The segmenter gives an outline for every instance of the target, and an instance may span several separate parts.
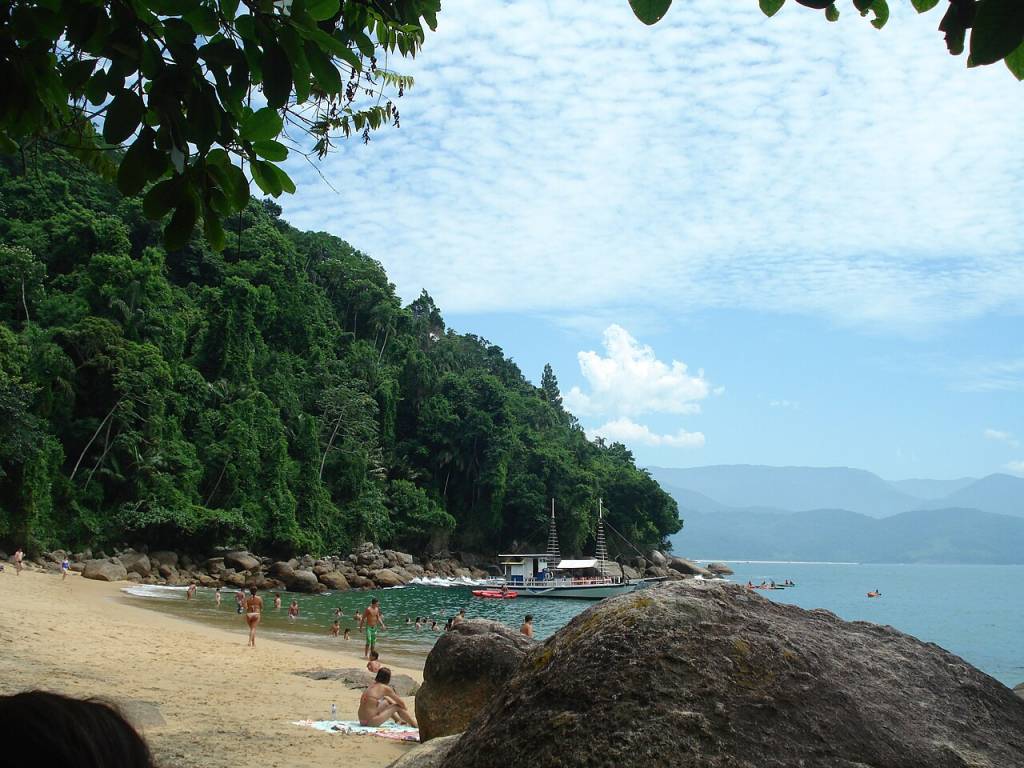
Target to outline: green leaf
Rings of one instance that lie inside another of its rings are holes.
[[[103,136],[105,141],[110,144],[119,144],[131,136],[139,125],[144,114],[145,106],[140,96],[132,90],[121,90],[108,106],[105,114],[103,128]]]
[[[840,13],[834,2],[826,8],[826,19],[830,22],[837,22],[840,16]]]
[[[283,131],[283,121],[279,113],[271,107],[265,107],[242,119],[239,132],[242,139],[250,141],[262,141],[276,138]]]
[[[329,94],[335,95],[341,92],[342,86],[340,74],[332,59],[328,56],[312,41],[307,41],[305,45],[307,60],[314,75],[321,88]]]
[[[252,160],[250,164],[253,179],[259,188],[266,194],[277,197],[282,193],[283,189],[280,180],[275,172],[276,168],[272,163],[259,160]]]
[[[261,157],[267,160],[274,161],[282,161],[286,159],[288,155],[288,150],[282,143],[272,140],[261,141],[253,142],[253,150]]]
[[[239,0],[218,0],[218,3],[222,16],[229,21],[233,20],[237,11],[239,4]]]
[[[208,36],[215,34],[219,29],[219,21],[217,15],[209,8],[205,6],[201,6],[191,11],[182,17],[197,34]]]
[[[310,90],[310,75],[311,69],[304,48],[303,41],[291,26],[282,25],[279,34],[279,40],[291,64],[294,82],[296,103],[304,103],[309,96]]]
[[[333,18],[337,13],[340,7],[340,0],[307,0],[306,5],[306,10],[315,21],[323,21]]]
[[[179,205],[182,195],[182,177],[176,177],[162,181],[154,186],[148,191],[143,200],[143,211],[147,218],[155,220],[161,218]]]
[[[1019,47],[1024,39],[1024,4],[1018,0],[978,0],[970,40],[970,49],[968,66],[987,65],[1002,59]]]
[[[99,106],[106,100],[107,93],[106,88],[106,74],[104,70],[100,69],[91,76],[86,85],[85,92],[87,98],[92,105]]]
[[[1024,43],[1006,56],[1004,60],[1007,67],[1018,80],[1024,80]]]
[[[128,196],[135,195],[144,187],[147,180],[147,152],[153,149],[152,143],[153,137],[152,131],[146,129],[127,151],[122,159],[117,171],[117,187],[122,194]]]
[[[672,0],[629,0],[629,5],[638,19],[649,26],[658,23],[668,10],[670,5],[672,5]]]
[[[289,176],[284,170],[277,166],[271,165],[272,171],[276,177],[282,189],[290,194],[294,194],[296,190],[296,186]]]
[[[923,13],[932,9],[938,4],[939,0],[911,0],[913,6],[918,13]]]
[[[197,218],[197,207],[193,194],[185,193],[164,231],[164,240],[167,250],[179,250],[187,244],[193,232]]]
[[[358,30],[352,36],[361,54],[368,58],[374,56],[375,48],[373,42],[363,31]]]
[[[225,246],[225,233],[219,218],[215,212],[208,210],[204,215],[204,233],[209,244],[215,251],[222,251]]]
[[[887,0],[874,0],[871,5],[870,10],[874,12],[875,17],[870,23],[877,29],[882,29],[888,21],[890,13]]]
[[[785,0],[759,0],[759,7],[766,16],[771,17],[774,15],[783,7]]]
[[[277,108],[283,107],[287,102],[292,90],[292,72],[291,65],[283,49],[275,43],[264,44],[263,71],[263,92],[270,107]]]
[[[248,14],[237,17],[234,22],[235,28],[239,35],[245,39],[252,41],[257,38],[254,17]]]

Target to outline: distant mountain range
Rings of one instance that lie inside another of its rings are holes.
[[[859,469],[727,465],[679,469],[653,467],[648,470],[677,501],[686,527],[671,540],[675,551],[689,556],[738,559],[829,560],[865,562],[1024,563],[1024,479],[1002,474],[952,480],[911,479],[891,482]]]

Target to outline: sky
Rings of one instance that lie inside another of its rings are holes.
[[[660,24],[648,28],[634,18],[625,0],[578,3],[446,1],[417,59],[386,62],[417,82],[398,102],[402,127],[377,130],[369,144],[347,141],[315,168],[299,157],[285,166],[300,188],[279,200],[293,225],[335,233],[381,262],[406,302],[428,290],[453,328],[482,335],[504,349],[534,383],[551,362],[567,404],[591,435],[624,442],[642,465],[679,467],[731,463],[860,467],[890,479],[1024,474],[1024,261],[1022,237],[1024,87],[1002,65],[968,70],[964,57],[951,58],[937,29],[942,9],[919,16],[904,2],[893,3],[888,26],[878,32],[846,2],[838,24],[792,2],[768,20],[753,1],[677,1]]]

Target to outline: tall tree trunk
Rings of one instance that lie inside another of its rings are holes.
[[[321,463],[318,477],[321,481],[327,456],[333,444],[341,424],[344,413],[344,411],[340,412],[327,446],[324,452]]]
[[[112,416],[116,409],[125,398],[123,395],[114,405],[103,419],[82,451],[68,480],[72,481],[86,453],[106,423]]]

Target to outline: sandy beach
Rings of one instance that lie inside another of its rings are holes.
[[[122,584],[86,580],[73,573],[63,583],[59,576],[25,571],[19,577],[8,567],[0,576],[0,694],[40,688],[78,697],[98,697],[127,704],[143,720],[141,728],[161,767],[202,768],[237,767],[258,759],[261,766],[385,766],[409,750],[411,746],[374,737],[324,733],[293,725],[292,721],[310,718],[327,719],[332,701],[338,705],[338,719],[354,719],[360,693],[334,681],[315,681],[293,673],[314,668],[362,667],[365,663],[357,654],[319,650],[258,637],[256,649],[246,647],[247,631],[241,616],[237,632],[208,627],[127,604],[121,595]],[[394,670],[422,679],[421,671],[389,665]],[[155,705],[166,724],[157,724],[160,718],[145,715],[154,713]]]

